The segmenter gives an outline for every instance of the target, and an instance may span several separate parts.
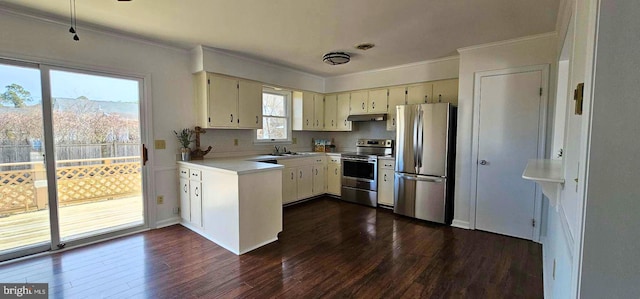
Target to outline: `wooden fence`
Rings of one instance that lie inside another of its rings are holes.
[[[141,169],[141,161],[140,156],[127,156],[123,157],[88,159],[65,160],[56,162],[56,176],[59,206],[90,202],[121,197],[140,195],[142,190]],[[45,209],[48,203],[46,172],[42,162],[23,162],[21,163],[8,163],[0,164],[0,167],[14,167],[19,166],[28,169],[18,170],[10,170],[0,171],[0,215],[12,214],[29,211]]]

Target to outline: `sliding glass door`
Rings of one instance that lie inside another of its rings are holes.
[[[0,86],[6,86],[0,95],[0,202],[0,261],[40,251],[62,248],[68,244],[78,244],[146,227],[143,185],[144,170],[142,152],[142,138],[144,131],[141,119],[142,80],[138,79],[0,60]]]
[[[42,97],[39,65],[20,63],[9,63],[0,59],[0,120],[0,257],[14,257],[19,255],[49,250],[51,240],[49,211],[47,171],[44,161],[44,147]]]

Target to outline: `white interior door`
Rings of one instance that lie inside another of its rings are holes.
[[[521,175],[529,159],[541,157],[540,135],[544,132],[541,123],[543,115],[541,90],[545,76],[542,69],[528,71],[516,70],[512,72],[483,76],[479,77],[479,104],[477,140],[476,213],[476,229],[527,239],[533,239],[536,202],[536,187],[534,182],[523,180]]]

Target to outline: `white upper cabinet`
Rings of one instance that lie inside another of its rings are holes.
[[[388,102],[389,107],[388,109],[387,126],[387,130],[392,131],[396,130],[396,116],[397,118],[396,106],[406,104],[406,87],[394,87],[389,89]]]
[[[458,79],[452,79],[448,80],[438,81],[433,83],[433,103],[444,102],[451,103],[457,106],[458,98]]]
[[[258,129],[262,128],[262,123],[261,119],[262,113],[262,84],[252,81],[239,80],[238,95],[238,127],[241,128]]]
[[[368,91],[368,106],[367,113],[373,114],[374,113],[387,113],[387,107],[388,109],[387,102],[388,92],[386,88],[384,89],[380,89],[372,90]]]
[[[337,131],[337,113],[338,111],[337,95],[334,94],[330,95],[324,95],[324,131]]]
[[[238,84],[236,79],[211,75],[207,75],[209,87],[208,90],[208,127],[238,127],[238,121],[237,123],[238,116],[237,112],[238,108]]]
[[[303,130],[315,130],[315,116],[314,111],[315,105],[314,98],[314,94],[309,92],[303,92],[302,103],[302,118],[303,122],[302,127]]]
[[[324,96],[320,94],[313,94],[314,100],[314,124],[313,129],[316,130],[324,130],[325,125],[324,122]]]
[[[197,119],[198,125],[204,128],[260,128],[262,124],[259,120],[260,118],[262,106],[262,83],[202,72],[194,76],[195,82],[198,112]]]
[[[342,93],[337,96],[337,117],[336,115],[337,121],[336,130],[341,131],[352,131],[352,123],[346,119],[349,117],[350,101],[350,93]]]
[[[350,97],[350,114],[366,114],[368,109],[368,92],[366,91],[360,91],[356,92],[351,92]]]
[[[433,93],[433,83],[423,83],[421,84],[411,85],[407,86],[407,104],[417,104],[432,103]]]

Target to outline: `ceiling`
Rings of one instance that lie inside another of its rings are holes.
[[[105,29],[189,49],[197,45],[227,50],[242,55],[282,65],[324,77],[384,68],[456,55],[458,48],[554,31],[559,0],[347,0],[133,0],[129,2],[119,2],[115,0],[76,0],[79,34],[82,39],[82,26]],[[69,21],[69,0],[1,0],[0,6],[36,15]],[[322,55],[330,51],[344,51],[352,55],[351,63],[332,67],[322,62]],[[367,51],[355,50],[354,45],[364,42],[374,43],[376,47]]]

